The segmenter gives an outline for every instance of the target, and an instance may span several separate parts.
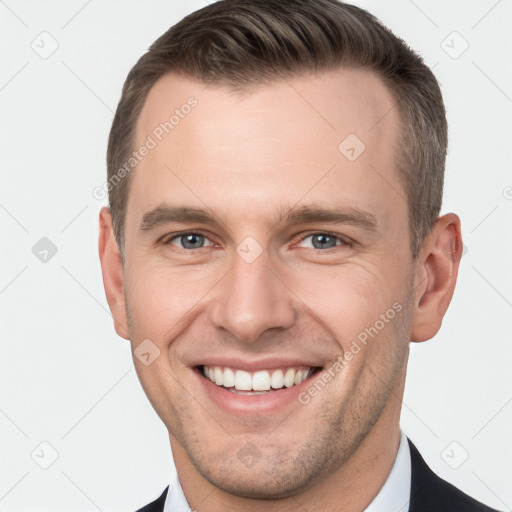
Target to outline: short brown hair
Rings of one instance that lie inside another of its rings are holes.
[[[273,82],[280,78],[332,70],[342,67],[362,68],[376,72],[393,94],[401,121],[401,126],[396,151],[397,164],[408,202],[410,239],[413,258],[417,258],[424,239],[429,233],[438,217],[442,201],[445,162],[447,146],[447,124],[442,95],[436,78],[420,57],[370,13],[358,7],[333,0],[222,0],[190,14],[158,38],[138,61],[128,74],[111,128],[107,153],[108,183],[112,182],[133,150],[138,118],[149,91],[156,81],[166,73],[173,72],[208,83],[216,83],[238,90]],[[130,174],[109,189],[109,202],[115,236],[122,255],[124,247],[124,229]]]

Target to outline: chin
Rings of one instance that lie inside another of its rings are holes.
[[[239,450],[227,450],[221,453],[208,454],[204,452],[191,454],[190,459],[198,472],[215,487],[232,495],[244,498],[267,500],[278,500],[300,494],[332,473],[339,462],[327,448],[319,457],[314,455],[309,446],[305,445],[298,449],[296,444],[287,448],[281,447],[277,450],[275,445],[261,446],[261,437],[259,437],[259,447],[249,441]]]
[[[247,498],[265,500],[278,500],[296,495],[304,491],[310,479],[307,475],[299,474],[296,468],[290,468],[290,471],[277,470],[267,465],[256,470],[254,467],[245,469],[241,471],[237,468],[224,469],[218,468],[213,468],[212,472],[203,474],[203,477],[207,479],[211,484],[229,494],[243,498]]]

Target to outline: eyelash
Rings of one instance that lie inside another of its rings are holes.
[[[311,249],[317,252],[329,253],[339,247],[352,247],[355,243],[346,237],[327,231],[314,231],[316,232],[311,232],[302,237],[296,244],[300,243],[312,236],[317,235],[326,235],[331,238],[335,238],[336,240],[341,242],[340,244],[330,248],[325,249],[305,248],[307,249]],[[175,233],[171,235],[163,241],[163,245],[171,245],[172,241],[186,235],[195,235],[202,236],[214,244],[216,243],[209,239],[208,235],[200,231],[185,231],[183,232]],[[177,251],[189,253],[206,248],[202,247],[195,249],[186,249],[179,247],[173,246]]]
[[[337,244],[333,247],[325,249],[317,249],[313,247],[307,248],[319,253],[330,253],[335,250],[339,248],[348,247],[353,247],[354,242],[344,236],[339,235],[328,231],[315,231],[307,234],[300,239],[298,243],[302,242],[308,238],[317,235],[325,235],[330,238],[334,238],[341,243]]]

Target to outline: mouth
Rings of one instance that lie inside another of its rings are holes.
[[[267,369],[259,369],[255,371],[248,371],[226,366],[218,366],[200,365],[195,367],[201,376],[217,386],[234,394],[247,396],[272,394],[284,390],[298,386],[320,371],[322,367],[287,367]]]

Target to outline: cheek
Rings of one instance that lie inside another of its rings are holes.
[[[397,283],[388,280],[391,276],[382,274],[382,270],[370,265],[349,264],[338,267],[323,268],[319,267],[302,274],[297,271],[290,277],[290,286],[305,306],[331,333],[345,351],[357,336],[367,328],[371,327],[386,311],[390,309],[398,296]],[[302,276],[307,275],[307,280]]]
[[[135,334],[140,338],[149,338],[157,344],[162,347],[173,340],[175,334],[181,331],[186,324],[196,315],[203,301],[207,301],[208,293],[219,279],[217,271],[200,270],[190,267],[175,267],[144,261],[138,261],[134,260],[126,269],[125,291]]]
[[[360,260],[337,266],[308,264],[274,270],[280,274],[287,287],[281,299],[296,303],[306,316],[312,316],[345,350],[360,333],[374,324],[393,304],[401,294],[404,277],[391,273],[393,265],[385,265],[384,255],[378,255],[374,260]],[[125,288],[135,334],[138,339],[149,338],[163,349],[203,311],[212,296],[222,300],[218,293],[209,294],[221,280],[222,275],[230,268],[217,265],[191,266],[173,266],[149,261],[142,256],[127,264]],[[275,286],[283,288],[277,280]]]

